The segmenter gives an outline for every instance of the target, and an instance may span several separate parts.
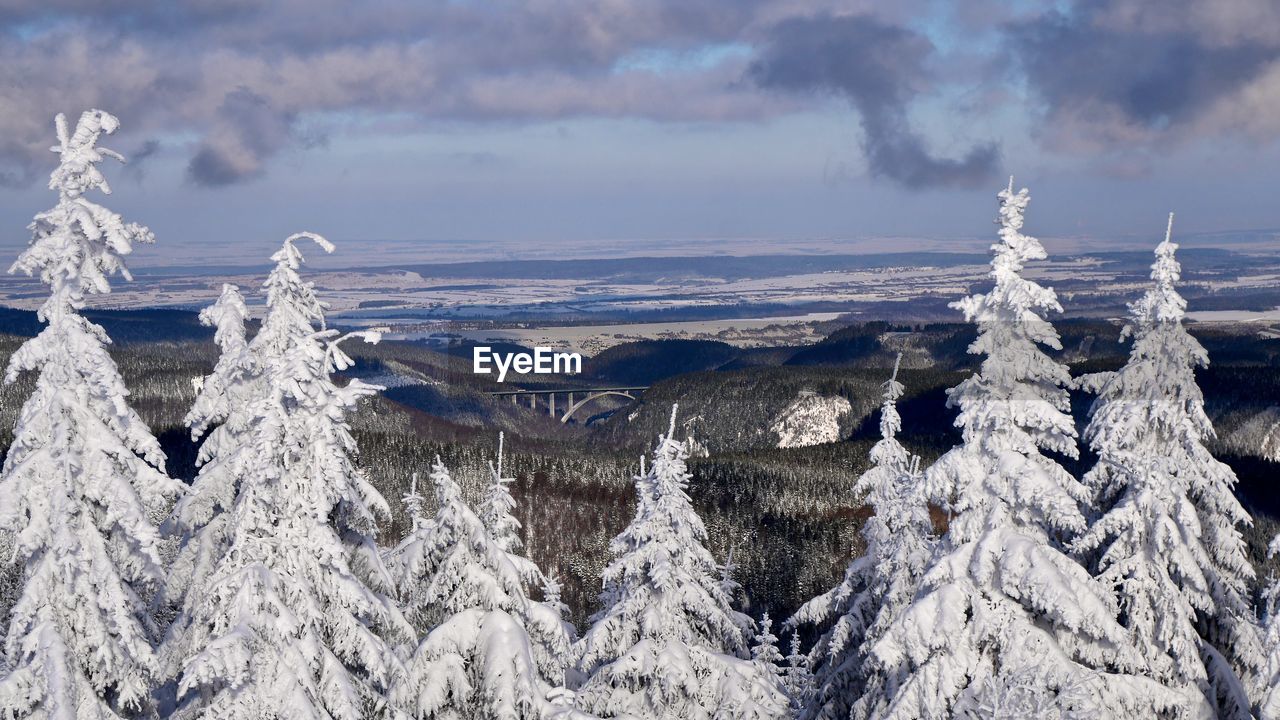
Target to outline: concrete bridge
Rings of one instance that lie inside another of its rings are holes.
[[[543,403],[551,417],[557,417],[563,423],[567,423],[572,416],[585,405],[599,398],[609,396],[619,396],[634,400],[649,386],[581,388],[544,390],[520,390],[495,392],[488,393],[496,398],[509,397],[513,405],[521,405],[523,398],[527,398],[528,406],[536,411],[539,407],[538,397],[546,398]],[[563,414],[557,415],[557,396],[562,398],[560,407],[563,408]]]

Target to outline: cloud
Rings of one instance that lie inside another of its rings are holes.
[[[121,116],[125,131],[146,137],[195,136],[187,169],[189,180],[204,187],[226,185],[259,177],[285,148],[311,145],[330,128],[369,126],[369,119],[390,118],[414,131],[435,123],[536,122],[587,116],[685,122],[759,119],[786,111],[788,106],[739,83],[747,59],[741,53],[672,68],[627,67],[625,58],[652,51],[697,57],[705,49],[740,42],[781,11],[809,10],[845,0],[672,0],[550,1],[498,0],[482,3],[426,3],[409,0],[373,0],[355,13],[341,0],[284,0],[277,2],[194,0],[139,4],[120,0],[0,0],[0,183],[27,184],[46,166],[51,115],[99,106]]]
[[[1140,167],[1134,157],[1161,157],[1163,148],[1209,136],[1269,140],[1280,137],[1280,5],[1271,0],[1077,0],[1062,12],[987,0],[958,4],[913,0],[890,4],[865,0],[492,0],[477,2],[371,0],[354,13],[345,0],[174,0],[160,4],[118,0],[0,0],[0,185],[28,185],[48,171],[52,115],[100,106],[122,118],[121,147],[163,141],[165,154],[184,154],[189,181],[206,188],[260,178],[283,153],[347,134],[414,132],[462,124],[555,122],[580,118],[633,118],[672,123],[756,122],[807,109],[833,95],[852,105],[862,129],[867,168],[872,175],[909,187],[966,187],[989,180],[1000,161],[1000,145],[948,139],[992,137],[970,131],[986,123],[1020,132],[1030,116],[1033,145]],[[967,92],[996,88],[978,108],[936,121],[941,103],[954,110]],[[1004,146],[1023,148],[1022,137],[1010,137]]]
[[[126,163],[122,172],[136,182],[140,182],[145,176],[145,170],[150,161],[162,151],[162,145],[158,140],[148,139],[131,152],[125,153]]]
[[[1075,4],[1068,14],[1052,11],[1008,25],[1005,42],[1040,107],[1043,125],[1039,132],[1052,146],[1065,151],[1098,153],[1137,152],[1152,146],[1167,146],[1207,136],[1244,136],[1253,141],[1280,138],[1280,84],[1273,80],[1280,71],[1280,7],[1271,0],[1171,0],[1156,4],[1124,0],[1089,0]]]
[[[917,32],[864,15],[835,17],[823,16],[782,21],[771,30],[761,56],[750,66],[750,76],[762,87],[787,91],[835,94],[849,101],[858,112],[864,136],[864,147],[870,172],[912,188],[935,187],[972,187],[993,177],[1000,156],[996,144],[981,144],[966,151],[961,159],[937,157],[927,149],[924,137],[912,127],[907,113],[912,100],[929,88],[925,63],[934,50],[932,43]]]
[[[32,183],[39,173],[35,157],[29,148],[18,142],[11,140],[0,142],[0,187],[24,187]]]
[[[293,114],[277,108],[265,97],[243,86],[228,93],[218,110],[213,127],[187,166],[187,177],[198,185],[210,187],[224,186],[259,176],[263,171],[265,161],[285,147],[293,134]]]
[[[51,170],[55,158],[48,151],[54,141],[53,118],[59,111],[76,118],[83,110],[99,107],[128,120],[146,114],[152,123],[166,123],[166,108],[178,106],[176,86],[166,81],[162,64],[140,43],[89,34],[51,31],[21,42],[7,36],[0,44],[0,184],[27,185]]]

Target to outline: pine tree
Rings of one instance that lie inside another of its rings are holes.
[[[752,648],[752,659],[757,665],[762,675],[774,686],[781,687],[782,683],[779,668],[783,658],[777,646],[778,639],[772,632],[772,620],[766,611],[761,618]]]
[[[22,565],[21,593],[11,611],[5,639],[0,687],[0,715],[61,720],[96,720],[130,716],[149,707],[158,664],[152,648],[157,632],[147,604],[163,577],[156,524],[183,487],[163,472],[166,459],[156,439],[127,401],[128,393],[108,352],[106,332],[80,315],[88,296],[109,294],[111,274],[130,278],[124,260],[135,244],[155,241],[151,232],[88,200],[86,192],[111,192],[97,165],[106,157],[124,159],[96,142],[119,127],[118,119],[103,111],[84,112],[70,134],[63,114],[55,118],[60,162],[48,185],[59,194],[57,206],[34,217],[31,243],[9,270],[39,276],[51,292],[37,314],[45,329],[11,355],[4,382],[11,383],[27,370],[38,373],[34,392],[22,407],[0,478],[0,529],[14,533],[13,557]]]
[[[355,380],[339,388],[330,377],[353,363],[338,345],[352,336],[376,343],[379,334],[372,331],[339,337],[334,330],[314,330],[311,319],[323,324],[323,307],[295,273],[302,259],[293,242],[309,236],[327,249],[333,247],[320,237],[303,234],[287,238],[269,281],[269,309],[260,337],[272,328],[262,359],[266,392],[254,404],[248,442],[236,451],[250,456],[228,519],[228,549],[218,568],[198,592],[186,621],[190,651],[183,663],[177,696],[183,703],[175,717],[234,719],[337,718],[355,720],[395,716],[384,698],[401,669],[393,648],[413,635],[390,596],[392,582],[372,541],[376,517],[389,515],[384,501],[351,461],[357,450],[345,417],[378,388]]]
[[[198,314],[201,324],[215,329],[214,340],[220,351],[219,358],[211,374],[203,379],[193,407],[184,420],[184,424],[190,429],[194,440],[199,439],[213,425],[224,422],[236,407],[249,400],[240,389],[252,371],[245,328],[248,311],[238,287],[231,284],[224,284],[218,300]]]
[[[424,616],[430,608],[425,596],[426,586],[421,580],[429,575],[429,563],[438,562],[434,520],[423,516],[424,497],[418,489],[418,473],[412,473],[410,491],[401,499],[412,522],[409,531],[396,547],[384,553],[384,562],[392,576],[395,592],[405,617],[415,629],[415,636],[426,634],[438,619]]]
[[[179,548],[165,585],[163,603],[176,611],[176,620],[169,627],[161,652],[165,677],[174,678],[180,671],[180,664],[190,651],[187,632],[193,604],[202,601],[199,592],[217,570],[229,544],[226,511],[233,506],[249,454],[239,451],[247,443],[252,416],[250,410],[264,389],[246,336],[245,323],[249,313],[237,286],[224,283],[219,300],[198,315],[202,324],[215,328],[215,342],[221,351],[212,373],[201,380],[195,402],[184,420],[194,442],[207,434],[197,456],[199,471],[188,493],[177,504],[163,530],[178,538]]]
[[[310,239],[328,253],[335,249],[324,237],[305,232],[288,237],[280,250],[270,256],[275,264],[264,285],[267,292],[267,314],[253,341],[245,343],[244,321],[249,315],[237,288],[225,285],[218,302],[201,312],[201,322],[216,327],[215,339],[222,352],[212,374],[202,380],[200,392],[185,420],[195,441],[211,427],[196,458],[200,468],[191,490],[176,506],[164,529],[179,540],[179,550],[166,585],[164,603],[177,610],[161,650],[166,677],[177,677],[183,663],[194,651],[190,624],[197,613],[192,604],[203,602],[206,589],[231,544],[228,513],[239,498],[241,479],[259,472],[260,454],[246,450],[261,419],[261,399],[271,395],[275,372],[295,343],[315,332],[316,324],[323,330],[325,304],[316,297],[313,284],[303,281],[298,272],[305,261],[295,242]]]
[[[449,720],[520,720],[541,718],[555,710],[547,698],[553,687],[541,674],[528,624],[543,619],[524,592],[524,579],[509,555],[464,501],[459,487],[437,457],[431,476],[439,508],[433,520],[419,526],[412,551],[403,555],[402,573],[400,582],[412,614],[430,624],[430,630],[414,652],[403,680],[393,690],[395,701],[418,718]]]
[[[744,591],[741,585],[736,579],[736,575],[738,567],[734,560],[734,547],[730,546],[725,563],[719,567],[720,574],[719,587],[732,605],[741,601]]]
[[[1258,704],[1258,720],[1280,720],[1280,578],[1273,575],[1269,579],[1268,585],[1264,592],[1263,647],[1267,650],[1260,679],[1260,696]],[[1268,550],[1269,558],[1280,554],[1280,535],[1277,535],[1270,544]]]
[[[1131,319],[1121,336],[1134,336],[1129,362],[1118,372],[1090,378],[1099,387],[1085,436],[1099,459],[1083,480],[1107,510],[1076,543],[1081,552],[1095,552],[1099,578],[1116,592],[1125,623],[1146,663],[1143,672],[1178,693],[1204,692],[1217,709],[1210,714],[1222,718],[1251,718],[1249,697],[1241,677],[1254,678],[1261,669],[1262,649],[1247,596],[1253,573],[1238,526],[1252,521],[1231,492],[1237,480],[1229,467],[1213,458],[1205,444],[1214,434],[1193,372],[1209,363],[1205,349],[1181,326],[1186,304],[1175,288],[1181,272],[1170,237],[1173,215],[1164,241],[1157,248],[1152,273],[1153,287],[1130,307]]]
[[[503,457],[504,433],[499,433],[496,465],[490,462],[491,481],[484,500],[480,507],[480,517],[494,540],[503,552],[512,552],[518,550],[521,544],[519,533],[522,524],[511,514],[516,505],[508,487],[515,480],[503,476]]]
[[[558,686],[578,686],[582,680],[575,674],[573,653],[577,637],[576,627],[568,620],[569,606],[562,601],[562,586],[556,577],[548,575],[543,578],[542,591],[543,600],[535,605],[533,612],[539,616],[537,622],[531,623],[531,630],[535,628],[535,657],[539,657],[539,666],[548,682]]]
[[[675,439],[675,408],[668,434],[660,439],[649,471],[636,478],[638,495],[637,518],[610,545],[615,559],[604,571],[603,609],[593,617],[593,625],[579,644],[579,669],[587,679],[577,694],[580,708],[604,717],[680,718],[684,720],[774,718],[785,712],[786,701],[780,690],[748,657],[747,642],[752,624],[749,618],[733,610],[717,576],[719,568],[706,548],[706,531],[685,492],[690,475],[686,472],[687,447]]]
[[[564,620],[564,608],[558,597],[559,585],[544,574],[534,562],[520,553],[523,544],[519,534],[522,524],[511,514],[516,505],[508,487],[515,479],[503,476],[504,434],[499,433],[496,463],[490,462],[491,481],[480,509],[482,522],[500,551],[505,553],[509,562],[519,573],[526,593],[535,589],[542,590],[544,602],[532,602],[523,613],[526,627],[533,641],[533,653],[542,676],[555,686],[564,686],[566,669],[576,633],[572,625]]]
[[[1054,292],[1022,277],[1024,263],[1046,257],[1040,242],[1020,232],[1029,192],[1013,192],[1012,183],[1000,193],[999,242],[993,246],[992,291],[967,297],[954,305],[978,326],[978,337],[968,351],[985,356],[979,372],[949,391],[948,405],[958,407],[963,444],[946,453],[925,475],[935,501],[951,513],[949,529],[933,557],[915,601],[896,618],[872,650],[886,672],[891,703],[883,718],[935,719],[953,716],[974,705],[981,686],[992,676],[1006,677],[1032,666],[1043,668],[1051,692],[1086,678],[1097,683],[1101,706],[1110,717],[1149,716],[1152,689],[1134,677],[1106,675],[1099,670],[1130,667],[1137,660],[1124,653],[1126,634],[1116,621],[1117,608],[1111,595],[1062,549],[1061,543],[1087,529],[1080,506],[1088,491],[1044,451],[1076,457],[1075,434],[1066,388],[1072,383],[1066,368],[1048,357],[1039,346],[1060,349],[1059,337],[1043,314],[1061,311]]]
[[[802,652],[798,632],[792,631],[790,638],[790,650],[786,659],[787,663],[783,672],[783,687],[788,698],[791,715],[796,717],[813,703],[814,683],[808,655]]]
[[[923,494],[917,456],[912,458],[896,438],[902,423],[895,405],[905,389],[897,380],[899,356],[891,378],[885,384],[880,423],[881,438],[869,453],[873,466],[859,478],[854,489],[875,511],[861,528],[867,550],[850,564],[840,585],[803,605],[788,625],[811,624],[825,629],[809,655],[815,669],[815,696],[799,716],[806,720],[840,720],[878,716],[888,703],[884,678],[869,651],[891,623],[913,599],[932,551],[932,526]]]

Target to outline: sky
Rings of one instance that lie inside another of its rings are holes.
[[[45,186],[52,165],[53,115],[99,108],[119,116],[122,130],[103,143],[129,157],[129,165],[106,170],[115,192],[107,205],[157,232],[153,259],[267,254],[286,234],[307,228],[355,249],[373,241],[455,248],[475,255],[588,246],[603,254],[660,241],[713,251],[728,238],[779,248],[816,238],[975,238],[991,234],[997,193],[1011,174],[1033,193],[1027,229],[1042,236],[1092,237],[1102,246],[1119,236],[1162,234],[1166,212],[1176,210],[1181,233],[1280,228],[1280,4],[1270,0],[660,0],[278,0],[175,0],[145,4],[123,0],[0,0],[0,251],[13,254],[26,242],[29,217],[56,202]]]

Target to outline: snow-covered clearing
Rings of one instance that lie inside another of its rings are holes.
[[[769,429],[779,436],[778,448],[804,447],[833,442],[841,440],[841,422],[851,410],[851,404],[846,398],[838,396],[821,396],[811,392],[802,392],[775,420]]]

